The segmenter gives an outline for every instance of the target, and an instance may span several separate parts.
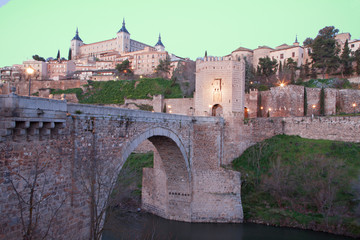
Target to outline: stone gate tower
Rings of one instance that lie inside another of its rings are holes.
[[[221,116],[228,119],[234,116],[238,116],[242,117],[244,115],[245,77],[245,68],[243,60],[239,61],[233,60],[231,56],[221,57],[208,57],[206,56],[202,59],[198,59],[196,63],[196,82],[195,105],[195,109],[196,115],[205,116]]]

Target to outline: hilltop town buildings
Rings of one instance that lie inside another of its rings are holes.
[[[168,57],[171,59],[172,71],[178,66],[179,62],[185,63],[191,61],[166,52],[159,33],[158,40],[154,46],[137,41],[131,38],[130,32],[126,29],[125,20],[123,20],[122,26],[114,38],[98,42],[90,43],[85,43],[80,37],[78,28],[70,43],[72,60],[59,59],[46,62],[32,60],[24,61],[22,65],[18,65],[10,67],[5,67],[0,69],[0,80],[19,79],[24,73],[24,69],[30,66],[35,69],[35,78],[41,80],[45,79],[56,80],[75,78],[86,80],[113,80],[116,76],[115,66],[125,60],[129,60],[133,72],[138,75],[152,75],[160,62]],[[235,60],[240,60],[245,58],[254,67],[258,66],[259,59],[267,56],[272,59],[276,60],[283,65],[287,59],[291,58],[296,62],[298,67],[312,61],[310,55],[311,49],[300,45],[296,37],[295,42],[291,45],[283,44],[274,48],[266,46],[260,46],[255,49],[251,49],[240,47],[225,57],[231,57]],[[350,51],[354,51],[360,48],[360,40],[352,39],[350,33],[341,33],[334,37],[342,50],[346,41],[348,41]]]
[[[273,48],[266,46],[260,46],[253,50],[242,47],[240,47],[227,56],[231,56],[236,59],[243,59],[244,57],[255,67],[259,64],[259,59],[267,56],[272,59],[275,59],[280,65],[280,61],[283,65],[286,59],[291,58],[296,62],[298,67],[302,65],[306,64],[306,62],[311,62],[311,58],[309,54],[312,50],[308,47],[304,46],[300,46],[296,36],[295,42],[291,45],[283,44]],[[342,33],[337,35],[335,38],[339,46],[342,50],[347,39],[350,50],[354,52],[360,47],[360,40],[356,39],[351,39],[351,33]]]
[[[173,54],[167,52],[159,34],[156,44],[153,46],[131,39],[130,34],[125,25],[125,20],[123,20],[122,27],[117,33],[115,38],[98,42],[86,44],[80,37],[78,29],[76,29],[75,35],[72,39],[70,45],[72,60],[61,59],[51,60],[47,62],[32,60],[24,61],[21,70],[10,67],[6,67],[0,70],[1,79],[7,79],[13,76],[12,72],[19,72],[19,74],[24,74],[23,70],[30,66],[35,69],[35,78],[41,80],[47,79],[54,80],[58,80],[72,78],[77,78],[89,80],[114,80],[116,71],[115,68],[117,64],[121,63],[125,60],[129,60],[133,73],[140,75],[149,75],[153,74],[160,61],[170,58],[173,71],[180,62],[191,62],[191,60],[179,57]]]

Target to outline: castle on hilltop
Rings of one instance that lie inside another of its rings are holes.
[[[166,51],[163,43],[162,42],[160,33],[159,32],[158,40],[154,46],[149,45],[135,40],[131,39],[130,34],[125,25],[125,20],[123,19],[122,27],[120,29],[117,33],[115,38],[98,42],[85,44],[81,38],[80,39],[78,28],[74,37],[72,38],[70,47],[72,58],[75,62],[76,66],[75,76],[81,79],[102,80],[111,80],[115,75],[115,66],[125,60],[129,60],[133,73],[140,75],[150,75],[154,73],[161,60],[163,61],[168,58],[170,59],[172,68],[170,69],[173,70],[178,66],[179,62],[189,62],[190,60],[179,57]]]
[[[160,33],[159,38],[157,43],[153,46],[148,45],[132,39],[130,38],[130,34],[125,25],[125,19],[123,19],[122,27],[117,33],[116,38],[88,44],[84,44],[82,40],[79,35],[78,28],[75,35],[71,41],[71,50],[73,59],[80,59],[86,57],[93,57],[100,58],[107,54],[111,53],[121,55],[129,53],[143,50],[147,47],[151,50],[155,51],[164,52],[166,47],[162,44]]]

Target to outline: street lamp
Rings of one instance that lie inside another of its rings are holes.
[[[354,117],[355,115],[356,103],[353,103],[352,105],[354,109]]]
[[[28,96],[30,96],[31,86],[31,76],[35,71],[30,65],[26,70],[26,72],[29,76],[29,89]]]
[[[314,118],[314,111],[316,107],[316,105],[312,105],[312,118]]]

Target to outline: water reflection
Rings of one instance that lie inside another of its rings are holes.
[[[260,240],[264,239],[269,240],[328,240],[353,239],[345,237],[324,233],[288,228],[279,228],[256,224],[215,224],[193,223],[187,223],[167,220],[151,214],[131,212],[125,213],[117,213],[111,217],[107,226],[108,229],[104,232],[103,240],[128,239],[156,239],[201,240]]]

